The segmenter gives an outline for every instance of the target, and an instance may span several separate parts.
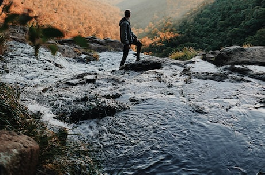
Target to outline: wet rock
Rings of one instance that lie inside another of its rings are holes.
[[[96,51],[99,52],[111,51],[120,52],[123,50],[123,45],[120,41],[116,40],[113,40],[109,38],[101,39],[94,37],[87,37],[86,40],[87,40],[89,44],[90,42],[90,47],[91,49]]]
[[[218,54],[213,62],[214,64],[218,66],[229,65],[243,65],[241,64],[248,65],[256,65],[265,66],[265,61],[264,57],[265,53],[265,47],[263,46],[259,46],[255,47],[245,48],[238,46],[233,46],[231,47],[227,47],[221,50],[219,54]]]
[[[265,172],[262,172],[261,170],[256,174],[259,175],[265,175]]]
[[[162,62],[159,60],[141,60],[143,61],[134,62],[136,63],[125,64],[124,69],[124,70],[128,70],[137,71],[135,72],[140,71],[146,71],[150,70],[159,69],[162,67]]]
[[[140,103],[145,101],[146,100],[142,99],[136,97],[133,97],[129,98],[129,101],[134,104],[140,104]]]
[[[82,52],[78,49],[73,46],[69,45],[58,45],[58,53],[59,51],[62,55],[62,56],[66,57],[73,58],[81,56]]]
[[[81,84],[94,83],[96,82],[97,78],[97,74],[95,73],[81,73],[83,74],[79,74],[70,79],[65,81],[64,84],[71,86],[76,86]]]
[[[248,77],[260,80],[265,81],[265,75],[264,73],[254,72],[250,69],[244,66],[236,66],[232,65],[232,66],[224,68],[224,70],[229,70],[227,71],[235,72],[242,75],[248,76]]]
[[[190,67],[186,66],[184,66],[184,68],[180,74],[182,77],[184,75],[191,76],[191,72]]]
[[[246,75],[247,74],[251,72],[252,71],[248,68],[243,66],[239,67],[233,65],[231,66],[230,66],[224,69],[227,70],[238,73]]]
[[[83,98],[70,102],[64,102],[64,105],[58,106],[53,106],[54,114],[58,115],[57,119],[67,122],[72,123],[77,123],[77,122],[90,119],[101,118],[108,116],[112,116],[121,111],[128,109],[127,105],[111,99],[100,98],[95,96],[91,96],[89,97]]]
[[[26,41],[26,37],[28,30],[28,28],[23,26],[14,25],[10,25],[12,26],[9,26],[9,31],[10,35],[9,33],[11,39],[16,41],[25,43]]]
[[[256,73],[252,72],[251,74],[250,72],[248,76],[251,78],[253,78],[259,80],[265,81],[265,74],[263,73]]]
[[[54,62],[55,67],[62,68],[60,69],[64,68],[61,64],[55,63]]]
[[[226,72],[215,72],[217,73],[209,72],[192,72],[191,77],[194,78],[195,78],[203,80],[211,80],[219,82],[222,82],[227,81],[235,83],[244,82],[248,82],[250,81],[245,79],[241,76],[228,75],[230,74]]]
[[[215,58],[215,56],[214,55],[209,53],[210,54],[205,53],[201,53],[202,59],[202,60],[210,62],[213,62]]]
[[[97,79],[97,76],[95,75],[88,75],[84,77],[85,82],[88,83],[95,83]]]
[[[208,72],[192,72],[192,78],[195,78],[205,80],[213,80],[219,82],[225,81],[225,80],[229,78],[227,73],[222,73],[216,72],[218,73]]]
[[[107,94],[103,95],[104,98],[109,99],[116,99],[122,96],[120,93],[115,93],[111,94]]]
[[[194,112],[196,112],[202,114],[207,114],[208,113],[204,107],[197,104],[191,104],[191,106]]]
[[[84,57],[78,56],[80,57],[74,57],[74,61],[75,60],[80,63],[88,63],[92,61],[98,61],[98,57],[96,57],[91,54],[88,55]]]
[[[76,86],[80,84],[85,84],[86,82],[82,79],[77,79],[73,80],[69,80],[64,83],[67,85],[72,86]]]
[[[31,138],[27,136],[23,135],[19,135],[14,132],[1,130],[0,133],[0,174],[3,175],[19,174],[20,175],[34,175],[36,172],[36,168],[38,160],[39,150],[39,145]]]

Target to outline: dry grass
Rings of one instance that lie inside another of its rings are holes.
[[[13,5],[10,12],[17,13],[21,13],[25,12],[25,9],[29,9],[33,11],[30,15],[38,16],[38,20],[40,24],[45,25],[50,25],[57,28],[61,29],[65,33],[67,38],[79,35],[84,36],[96,36],[100,38],[106,38],[119,39],[119,28],[118,24],[120,19],[120,10],[112,6],[102,2],[98,0],[77,0],[73,1],[59,0],[51,0],[47,1],[43,0],[13,0]],[[3,2],[7,3],[11,0],[6,0]]]
[[[190,47],[188,47],[190,48],[186,47],[181,50],[183,51],[177,51],[172,53],[172,55],[171,53],[169,57],[172,59],[179,60],[189,60],[196,56],[197,55],[197,51]]]

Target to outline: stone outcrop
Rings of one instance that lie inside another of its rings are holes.
[[[127,105],[117,101],[113,99],[108,99],[100,97],[95,96],[91,95],[93,96],[86,96],[82,98],[71,101],[67,101],[63,102],[65,104],[63,105],[57,105],[53,106],[53,112],[58,116],[57,119],[70,123],[76,123],[80,121],[91,119],[102,118],[108,116],[112,116],[119,112],[123,111],[129,108]]]
[[[149,59],[151,60],[146,60],[138,61],[134,63],[125,64],[124,68],[122,69],[126,70],[130,70],[138,72],[139,71],[146,71],[150,70],[159,69],[162,67],[162,60],[158,60],[152,59],[153,60]]]
[[[83,74],[79,74],[70,79],[66,80],[64,83],[67,85],[72,86],[76,86],[81,84],[94,83],[96,82],[97,78],[97,74],[95,73],[81,73]]]
[[[265,66],[265,56],[264,58],[265,52],[265,47],[263,46],[259,46],[246,48],[238,46],[234,46],[230,47],[227,47],[221,50],[220,51],[213,61],[214,64],[219,66],[228,65],[256,65]]]
[[[21,26],[11,25],[9,28],[9,30],[10,38],[16,41],[25,43],[26,41],[26,34],[27,36],[28,29],[27,27]]]
[[[113,40],[108,38],[104,39],[100,39],[95,37],[87,37],[85,38],[89,46],[88,46],[90,51],[91,50],[98,52],[103,52],[110,51],[121,52],[123,48],[123,46],[121,42],[117,40]],[[64,55],[62,56],[73,57],[78,57],[82,54],[89,55],[90,52],[87,51],[87,49],[83,49],[75,44],[74,40],[72,39],[62,39],[64,40],[59,40],[57,41],[59,45],[59,52],[60,52]]]
[[[101,39],[94,37],[87,37],[86,39],[90,45],[91,49],[96,51],[99,52],[110,51],[121,52],[123,49],[123,45],[120,41],[116,40],[113,40],[109,38]]]
[[[27,136],[23,135],[19,135],[14,132],[1,130],[0,133],[0,174],[3,175],[17,175],[15,174],[24,175],[34,175],[36,172],[36,168],[38,161],[39,149],[39,145],[31,138]]]

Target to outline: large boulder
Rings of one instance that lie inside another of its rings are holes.
[[[256,65],[265,66],[265,56],[264,58],[265,52],[265,47],[263,46],[259,46],[246,48],[238,46],[234,46],[230,47],[227,47],[221,50],[219,54],[218,54],[213,62],[214,64],[219,66],[228,65],[243,65],[241,64],[248,65]]]
[[[22,175],[33,175],[36,173],[36,169],[38,161],[39,149],[39,145],[31,138],[25,135],[19,135],[14,132],[2,130],[0,132],[0,174],[3,175],[13,175],[17,174]]]
[[[97,38],[92,36],[93,37],[87,37],[86,39],[90,45],[91,49],[96,51],[99,52],[113,51],[117,52],[121,52],[123,49],[123,45],[120,41],[116,40],[113,40],[109,38],[101,39]]]

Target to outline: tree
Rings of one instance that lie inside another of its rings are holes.
[[[57,49],[56,45],[48,44],[45,43],[50,39],[55,38],[59,38],[64,37],[64,34],[58,29],[54,28],[50,26],[44,27],[46,26],[39,26],[38,23],[38,17],[36,16],[33,17],[28,14],[30,13],[15,14],[17,13],[10,13],[10,7],[12,6],[12,2],[8,3],[10,4],[4,5],[1,15],[3,12],[6,16],[2,25],[0,28],[1,35],[0,36],[0,45],[2,49],[5,42],[4,33],[4,32],[9,29],[10,24],[11,25],[19,25],[23,26],[27,25],[30,21],[35,20],[36,22],[37,23],[30,26],[28,32],[28,37],[27,37],[30,42],[34,47],[36,57],[38,56],[38,52],[41,45],[46,44],[53,54],[55,54],[58,49]],[[2,4],[1,0],[0,4]]]

